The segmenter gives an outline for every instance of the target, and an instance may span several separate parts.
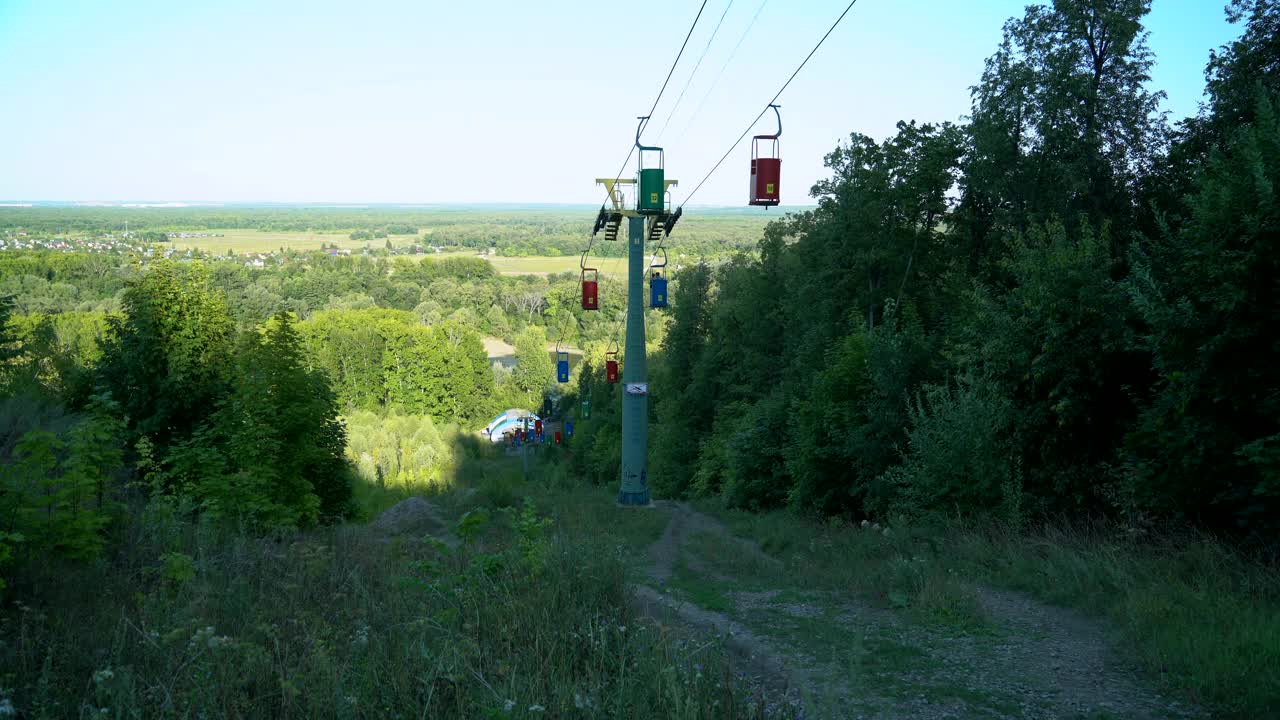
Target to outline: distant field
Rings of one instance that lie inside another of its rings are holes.
[[[175,239],[174,246],[183,249],[197,248],[204,251],[215,253],[231,253],[266,252],[283,248],[299,250],[319,249],[322,245],[335,244],[343,248],[358,249],[368,244],[372,247],[385,246],[386,238],[369,241],[362,240],[356,241],[350,240],[349,233],[341,232],[325,233],[304,231],[292,232],[278,232],[247,229],[212,229],[204,232],[220,234],[224,237],[206,237]],[[396,236],[392,235],[390,239],[394,245],[408,244],[413,235]]]
[[[205,237],[174,239],[174,246],[181,249],[198,249],[215,254],[265,252],[281,249],[311,250],[334,244],[341,248],[357,250],[367,245],[376,248],[385,246],[387,237],[371,241],[351,241],[348,233],[294,232],[280,232],[245,229],[216,229],[203,231],[222,235],[222,237]],[[500,273],[506,275],[537,274],[542,275],[566,272],[579,272],[581,258],[575,256],[529,256],[523,257],[485,256]],[[596,257],[588,260],[604,275],[625,275],[625,258]],[[407,256],[414,259],[460,257],[476,257],[472,251],[453,252]],[[418,235],[393,235],[389,238],[394,246],[409,245]]]

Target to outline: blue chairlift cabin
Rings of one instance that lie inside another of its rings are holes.
[[[660,263],[651,264],[650,291],[650,308],[668,308],[668,281],[662,274],[662,270],[667,266],[667,256],[665,248],[660,247],[659,252],[662,258]]]
[[[556,370],[557,382],[561,383],[565,383],[569,382],[570,369],[569,368],[569,353],[565,351],[560,351],[557,345],[556,352]]]

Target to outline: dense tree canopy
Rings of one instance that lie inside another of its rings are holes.
[[[1235,0],[1227,12],[1245,25],[1241,38],[1209,59],[1208,102],[1200,114],[1171,129],[1158,109],[1162,94],[1148,86],[1152,59],[1142,24],[1151,4],[1146,0],[1056,0],[1010,20],[973,93],[973,110],[966,126],[903,123],[883,143],[855,134],[826,158],[831,175],[813,188],[819,207],[776,222],[765,231],[759,254],[685,272],[654,373],[654,490],[671,495],[718,495],[747,508],[790,506],[805,512],[878,517],[996,513],[1013,524],[1066,512],[1180,521],[1274,537],[1280,502],[1280,351],[1274,330],[1280,317],[1277,253],[1280,134],[1276,108],[1280,78],[1280,4],[1263,0]],[[594,407],[606,396],[594,365],[581,388]],[[593,443],[608,433],[588,426]]]

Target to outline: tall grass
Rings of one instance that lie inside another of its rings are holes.
[[[524,717],[711,718],[751,716],[734,690],[722,656],[714,647],[694,652],[629,613],[620,556],[551,530],[531,505],[519,512],[472,512],[454,529],[466,542],[456,551],[428,538],[386,538],[363,526],[257,538],[226,528],[186,520],[182,508],[155,502],[131,528],[113,560],[88,567],[21,568],[0,616],[0,674],[4,698],[23,717],[320,717]]]
[[[1209,536],[1187,532],[1140,542],[1100,528],[1050,528],[1022,537],[1001,532],[970,532],[956,537],[955,555],[973,564],[975,574],[1005,586],[1023,590],[1052,603],[1074,607],[1108,618],[1120,634],[1123,649],[1135,657],[1152,677],[1219,712],[1222,717],[1259,718],[1280,713],[1280,570],[1250,559]]]

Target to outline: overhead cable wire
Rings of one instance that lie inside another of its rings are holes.
[[[682,130],[676,142],[683,138],[704,106],[726,70],[734,58],[769,0],[763,0],[724,63],[708,88],[702,99]]]
[[[661,99],[694,31],[707,4],[707,0],[703,0],[675,58],[646,118],[651,117]],[[626,157],[620,167],[614,179],[615,188],[632,156],[635,152],[637,143],[633,143]],[[580,266],[585,266],[585,259],[594,239],[594,233],[590,236],[588,246],[580,261]],[[610,199],[611,188],[606,188],[606,198],[602,201],[601,212],[605,209]],[[647,118],[640,126],[636,134],[637,140],[647,125]]]
[[[707,4],[707,0],[703,0],[696,16],[688,31],[679,51],[653,103],[649,112],[644,118],[636,134],[637,140],[647,126],[649,117],[653,114],[665,91],[692,34]],[[635,151],[637,145],[633,144],[615,177],[614,185],[616,185]],[[606,198],[602,205],[602,210],[610,198],[606,194]]]
[[[703,0],[672,65],[649,112],[644,118],[638,128],[636,135],[637,143],[633,144],[627,156],[615,177],[614,184],[616,186],[630,159],[634,153],[640,136],[647,127],[649,119],[652,115],[665,91],[692,34],[698,23],[708,1]],[[606,199],[602,204],[601,209],[603,210],[610,198],[606,194]],[[620,325],[627,315],[624,310],[623,319],[618,321]],[[611,334],[616,334],[617,330],[616,325],[614,330]],[[619,261],[615,261],[614,265],[615,269]]]
[[[857,2],[857,0],[852,0],[849,4],[778,91],[727,150],[706,175],[681,203],[679,207],[682,208],[692,198],[737,146],[750,132],[759,121],[768,111],[835,29]]]
[[[673,105],[658,135],[660,139],[665,132],[676,110],[679,106],[700,66],[707,54],[726,16],[733,4],[734,0],[729,0],[728,4],[720,17],[696,63],[686,81],[676,101]]]
[[[638,138],[647,125],[647,118],[651,117],[665,91],[692,34],[698,23],[708,1],[703,0],[698,12],[694,19],[662,85],[645,120],[638,129],[636,136]],[[633,143],[628,153],[614,179],[615,188],[636,149],[636,144]],[[603,212],[610,198],[608,187],[606,197],[601,206]]]

